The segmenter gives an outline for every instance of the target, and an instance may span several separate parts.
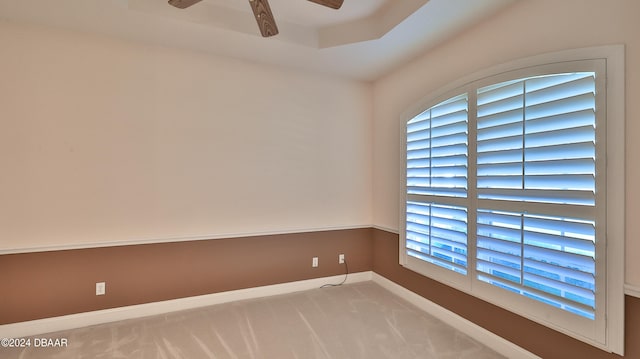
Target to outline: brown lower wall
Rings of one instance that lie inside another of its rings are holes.
[[[620,356],[608,353],[574,339],[486,302],[418,274],[399,265],[399,235],[375,229],[373,233],[373,267],[375,272],[449,310],[545,359],[565,359],[569,358],[600,359],[620,358]],[[627,296],[625,302],[625,358],[640,358],[640,299]]]
[[[543,358],[571,358],[608,359],[621,357],[600,350],[406,269],[398,264],[398,235],[377,229],[344,230],[197,241],[111,247],[4,255],[0,255],[0,324],[4,324],[185,297],[328,276],[344,273],[344,266],[337,263],[338,253],[345,253],[350,272],[373,271],[471,321]],[[640,358],[640,299],[627,296],[626,301],[625,358]],[[107,295],[95,297],[95,282],[107,282]],[[311,268],[311,259],[318,255],[321,265],[317,268]]]
[[[5,324],[64,315],[226,291],[328,276],[344,273],[345,267],[338,263],[338,254],[345,253],[350,272],[372,271],[372,228],[305,233],[167,243],[0,255],[0,324]],[[95,296],[95,282],[106,282],[106,296]],[[320,267],[311,268],[313,256],[319,257]]]

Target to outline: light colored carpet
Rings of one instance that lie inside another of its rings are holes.
[[[241,301],[163,315],[117,322],[44,335],[38,337],[68,339],[67,348],[52,348],[0,349],[0,357],[13,359],[60,358],[177,358],[193,359],[204,358],[325,359],[361,358],[365,359],[388,358],[392,359],[439,358],[504,358],[497,353],[427,314],[372,282],[363,282],[264,298]]]

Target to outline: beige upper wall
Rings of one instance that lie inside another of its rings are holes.
[[[636,0],[617,0],[613,1],[597,0],[523,0],[400,69],[377,81],[374,86],[374,224],[398,230],[399,222],[400,131],[400,117],[403,112],[422,98],[450,83],[481,70],[512,60],[543,53],[583,47],[616,44],[624,44],[626,48],[626,263],[626,282],[633,285],[640,286],[640,263],[634,255],[640,252],[640,222],[636,219],[640,214],[640,189],[633,185],[640,182],[640,168],[636,165],[640,160],[640,142],[634,139],[634,134],[640,134],[640,103],[634,99],[640,98],[640,25],[640,2]]]
[[[370,84],[177,50],[146,46],[98,36],[0,21],[0,165],[0,250],[109,242],[371,225],[371,181],[372,97]]]
[[[0,250],[130,240],[306,229],[373,224],[398,229],[399,116],[407,107],[439,88],[466,75],[500,63],[540,53],[588,46],[626,44],[627,90],[627,184],[639,182],[640,143],[630,138],[639,131],[640,104],[632,100],[640,97],[640,29],[636,17],[640,10],[640,2],[633,0],[524,0],[387,76],[370,85],[362,83],[177,50],[152,47],[92,35],[0,22],[0,113]],[[640,286],[640,263],[630,256],[640,252],[640,226],[633,221],[640,211],[640,190],[627,186],[627,282]]]

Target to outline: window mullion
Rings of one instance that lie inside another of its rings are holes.
[[[525,168],[526,159],[525,157],[526,141],[525,143],[526,135],[526,129],[527,107],[527,96],[526,81],[522,81],[522,126],[521,157],[521,161],[522,165],[521,170],[521,189],[525,192],[525,175],[526,177]]]
[[[477,94],[474,87],[468,88],[468,156],[467,193],[467,207],[468,225],[467,230],[468,262],[469,279],[472,288],[477,276],[476,271],[477,245],[477,208],[478,204],[477,177]]]
[[[526,130],[527,108],[527,92],[526,81],[522,81],[522,127],[521,158],[521,188],[524,194],[526,191],[525,183],[526,173],[526,159],[525,155],[526,147]],[[524,222],[524,215],[520,215],[520,285],[525,286],[525,248],[524,231],[525,227]]]

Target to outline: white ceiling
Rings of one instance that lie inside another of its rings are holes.
[[[166,0],[0,0],[0,19],[32,23],[104,34],[166,46],[184,48],[247,60],[292,67],[364,80],[374,80],[393,68],[426,51],[517,0],[345,0],[341,9],[335,10],[303,0],[268,0],[280,31],[277,36],[269,38],[261,37],[247,0],[205,0],[185,10],[177,9],[167,4]]]

